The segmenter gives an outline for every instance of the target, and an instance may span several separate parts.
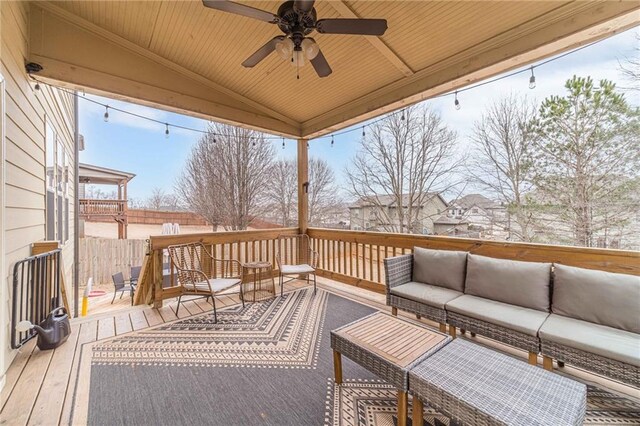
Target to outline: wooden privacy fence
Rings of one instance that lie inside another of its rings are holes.
[[[139,239],[118,239],[96,238],[79,238],[79,286],[86,286],[89,277],[93,277],[94,283],[97,284],[112,283],[112,275],[118,272],[122,272],[127,280],[130,276],[130,270],[131,266],[140,266],[145,258],[146,248],[145,249],[146,241]]]
[[[284,244],[277,250],[277,236],[292,236],[298,233],[298,228],[283,228],[281,229],[258,230],[227,232],[158,236],[150,236],[149,253],[145,258],[133,304],[152,303],[157,307],[162,306],[162,300],[177,297],[180,293],[180,289],[177,285],[173,265],[170,266],[170,286],[163,288],[164,265],[168,262],[166,255],[166,249],[171,245],[199,242],[203,243],[214,257],[220,257],[239,260],[241,263],[261,260],[271,262],[274,273],[277,273],[276,252],[282,249],[285,256],[291,257],[297,248],[292,243]]]
[[[585,268],[636,275],[640,275],[640,252],[619,250],[574,247],[527,243],[502,242],[462,238],[403,234],[393,234],[374,232],[335,230],[309,228],[307,232],[311,239],[312,248],[319,253],[319,266],[318,275],[330,278],[335,280],[380,292],[384,291],[385,279],[383,263],[384,258],[413,252],[414,247],[449,250],[459,250],[496,258],[527,261],[560,263]]]

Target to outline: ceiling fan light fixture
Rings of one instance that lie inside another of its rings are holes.
[[[282,40],[277,42],[275,46],[275,50],[282,59],[287,60],[291,58],[294,49],[294,45],[293,41],[289,38],[285,38]]]
[[[304,52],[307,59],[310,60],[314,59],[318,54],[320,49],[316,42],[312,39],[310,38],[306,38],[301,42],[301,47]]]
[[[302,68],[305,64],[305,56],[303,51],[301,50],[294,50],[290,62],[293,67]]]

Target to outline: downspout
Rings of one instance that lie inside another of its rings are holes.
[[[77,91],[76,90],[74,97],[74,257],[73,278],[74,296],[73,305],[74,317],[78,317],[79,302],[79,227],[79,143],[79,103]]]

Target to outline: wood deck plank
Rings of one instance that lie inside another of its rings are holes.
[[[129,315],[133,330],[138,330],[148,328],[149,324],[143,311],[138,309],[137,311],[133,311],[129,313]]]
[[[62,345],[54,350],[50,365],[41,387],[39,394],[28,422],[29,425],[47,425],[51,424],[51,419],[60,417],[66,395],[65,392],[61,392],[62,389],[66,389],[70,379],[77,342],[80,334],[79,327],[74,327],[67,341]]]
[[[53,355],[53,351],[42,351],[35,347],[28,362],[28,368],[25,368],[8,399],[3,411],[0,414],[0,424],[22,425],[26,425],[35,403],[51,361]]]
[[[151,327],[165,323],[164,322],[164,320],[155,308],[148,308],[143,311],[149,325],[149,327]]]
[[[125,314],[120,314],[115,317],[115,331],[116,335],[127,333],[133,331],[133,329],[129,313],[123,313]]]
[[[192,300],[187,300],[183,305],[186,310],[188,310],[191,315],[196,315],[201,313],[204,311]]]
[[[168,322],[173,321],[178,319],[178,316],[176,316],[175,311],[175,306],[171,306],[174,304],[171,305],[167,305],[162,307],[158,309],[158,313],[160,314],[163,319],[164,322]]]
[[[36,346],[36,339],[35,338],[27,342],[23,347],[18,350],[18,353],[14,359],[5,376],[5,384],[0,394],[0,411],[4,407],[14,387],[18,381],[25,368],[28,364],[28,362],[33,351]]]
[[[78,376],[77,370],[78,372],[81,351],[84,344],[93,342],[97,340],[98,321],[92,321],[90,322],[82,323],[79,331],[79,335],[74,354],[72,367],[70,371],[70,376],[66,391],[66,396],[60,417],[60,424],[69,424],[73,405],[73,396]]]
[[[99,340],[115,336],[116,334],[114,317],[113,316],[109,318],[100,319],[98,322],[98,326],[97,339]]]

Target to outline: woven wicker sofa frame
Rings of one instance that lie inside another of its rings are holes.
[[[391,294],[392,288],[412,281],[413,261],[413,254],[407,254],[384,259],[386,275],[386,304],[391,307],[394,314],[399,309],[427,318],[440,324],[440,331],[445,332],[447,323],[452,327],[458,327],[462,332],[469,331],[473,335],[478,334],[515,347],[529,351],[529,360],[531,364],[537,363],[537,355],[540,351],[540,342],[538,337],[533,336],[463,315],[441,309]],[[455,337],[455,329],[451,329],[451,334]]]
[[[552,365],[552,359],[561,360],[567,363],[586,370],[611,378],[638,388],[640,387],[640,368],[627,363],[612,359],[596,354],[546,340],[541,338],[541,352],[545,359],[545,368],[549,369]]]
[[[446,332],[447,313],[445,310],[391,294],[391,288],[407,283],[412,280],[413,264],[413,254],[407,254],[391,258],[384,259],[385,270],[386,274],[386,301],[387,305],[392,307],[393,314],[396,315],[398,309],[415,314],[419,317],[425,317],[440,324],[440,331]]]

